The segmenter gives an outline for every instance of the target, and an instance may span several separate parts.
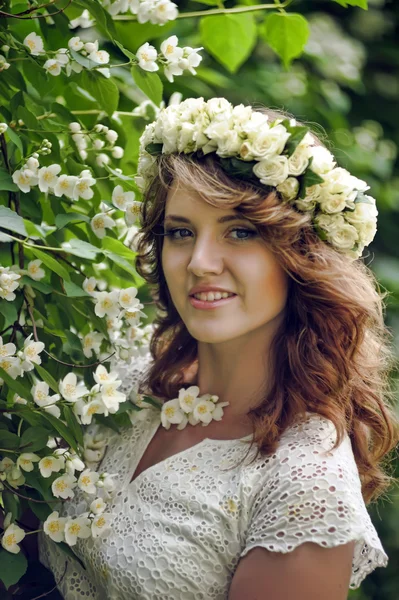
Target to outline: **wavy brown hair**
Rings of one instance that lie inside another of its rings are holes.
[[[388,471],[392,451],[399,441],[399,426],[392,407],[393,393],[388,376],[394,364],[394,354],[391,347],[392,334],[384,324],[384,299],[388,293],[381,291],[373,272],[360,260],[352,261],[321,240],[313,230],[310,216],[283,202],[276,191],[267,191],[260,186],[231,177],[223,170],[216,155],[212,153],[202,158],[180,154],[158,156],[158,172],[145,193],[142,208],[142,225],[137,246],[137,271],[151,287],[158,310],[150,349],[154,362],[141,383],[141,390],[165,400],[176,397],[180,388],[186,384],[185,373],[197,361],[197,341],[191,336],[173,305],[162,269],[163,223],[167,194],[174,180],[196,191],[203,200],[214,206],[235,209],[252,222],[289,277],[289,289],[285,320],[275,335],[271,348],[273,375],[270,389],[257,407],[248,412],[254,428],[254,441],[260,454],[266,456],[274,453],[283,432],[308,412],[316,413],[332,421],[337,431],[336,448],[341,442],[345,432],[349,434],[361,481],[363,497],[366,503],[376,500],[391,485],[393,478]]]

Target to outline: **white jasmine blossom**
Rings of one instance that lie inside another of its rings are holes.
[[[88,391],[83,381],[77,383],[77,376],[73,373],[68,373],[64,378],[59,384],[60,392],[64,399],[70,402],[75,402],[80,398],[88,393]]]
[[[118,391],[118,387],[122,384],[122,380],[116,380],[112,382],[106,382],[102,385],[101,390],[101,398],[105,406],[110,413],[113,414],[118,410],[120,403],[126,401],[126,394]]]
[[[192,412],[195,405],[200,391],[198,386],[191,386],[187,389],[182,388],[179,392],[179,403],[182,410],[186,413]]]
[[[20,169],[15,171],[12,175],[13,182],[17,185],[20,190],[25,193],[28,193],[32,187],[36,185],[38,181],[38,179],[35,173],[29,169]]]
[[[157,52],[155,48],[147,42],[137,50],[136,57],[137,57],[139,66],[144,70],[151,72],[157,71],[160,68],[156,62],[157,56]]]
[[[118,300],[119,298],[119,292],[115,290],[111,292],[94,292],[93,294],[96,300],[95,310],[95,314],[100,317],[104,317],[106,315],[110,317],[115,317],[119,315],[120,309]]]
[[[40,460],[38,465],[40,473],[41,473],[42,477],[46,478],[50,477],[53,472],[58,473],[63,467],[64,463],[62,458],[51,455],[45,457]]]
[[[102,537],[110,531],[110,514],[99,514],[94,517],[91,522],[91,533],[93,538]]]
[[[16,347],[14,343],[9,343],[3,344],[3,340],[1,336],[0,337],[0,358],[11,356],[16,353]]]
[[[65,523],[64,534],[66,543],[70,546],[72,546],[76,544],[78,538],[86,539],[91,536],[90,521],[87,517],[81,516],[76,518],[66,517]]]
[[[43,525],[44,532],[54,541],[58,543],[65,541],[64,533],[66,518],[59,517],[59,511],[53,511],[47,518],[44,522]]]
[[[10,357],[0,358],[0,367],[6,371],[8,375],[10,375],[14,379],[23,375],[24,370],[22,369],[20,358],[9,356]]]
[[[69,474],[65,474],[55,479],[51,486],[53,494],[56,498],[60,498],[65,499],[74,497],[74,493],[73,489],[76,487],[77,483],[76,477]]]
[[[116,373],[108,373],[107,369],[102,365],[101,364],[97,366],[95,373],[93,373],[93,377],[96,382],[97,383],[101,385],[105,383],[109,383],[114,382],[118,379],[118,374]]]
[[[27,270],[27,274],[33,279],[37,281],[41,280],[45,277],[45,273],[44,269],[40,268],[41,263],[43,262],[39,259],[35,259],[37,260],[30,261],[28,264]]]
[[[48,192],[49,188],[52,189],[56,184],[58,179],[57,175],[61,170],[61,166],[57,164],[53,164],[48,167],[42,167],[38,172],[38,183],[40,191],[44,192]]]
[[[1,544],[4,549],[11,553],[16,554],[20,552],[20,547],[17,545],[25,538],[25,531],[15,524],[10,524],[5,530],[1,539]]]
[[[122,158],[124,155],[124,150],[123,148],[119,146],[115,146],[112,151],[111,153],[113,157],[113,158],[118,159]]]
[[[103,499],[103,498],[100,497],[92,501],[90,505],[90,510],[93,514],[97,515],[101,515],[105,510],[107,506]]]
[[[115,225],[115,221],[105,213],[98,213],[92,218],[90,223],[92,231],[94,232],[97,237],[101,239],[105,237],[106,233],[106,228],[112,229]]]
[[[104,337],[101,333],[93,331],[89,333],[84,336],[82,342],[83,352],[86,357],[90,359],[93,355],[93,351],[97,356],[100,352],[100,347]]]
[[[55,196],[60,197],[65,196],[71,199],[73,198],[73,194],[76,182],[77,182],[79,177],[62,174],[58,179],[55,186],[53,192]]]
[[[127,204],[124,217],[127,225],[130,226],[134,225],[138,221],[140,221],[142,208],[142,203],[138,201],[134,201]]]
[[[166,429],[170,428],[171,424],[180,424],[185,418],[185,413],[181,408],[180,403],[178,398],[165,402],[162,406],[161,413],[161,420],[162,424]]]
[[[96,179],[92,178],[90,174],[85,174],[83,177],[81,173],[81,175],[76,182],[75,185],[72,198],[75,200],[82,198],[88,200],[92,198],[95,192],[90,188],[96,184]]]
[[[138,291],[136,287],[125,288],[120,290],[118,300],[121,307],[128,310],[136,308],[140,302],[136,296]]]
[[[112,193],[112,204],[120,210],[125,211],[128,205],[134,202],[135,195],[133,191],[124,192],[121,185],[117,185],[114,189]]]
[[[96,472],[89,469],[85,469],[80,475],[78,481],[78,487],[85,492],[89,494],[96,494],[96,484],[99,478],[99,474]]]
[[[30,371],[34,369],[34,364],[41,364],[41,360],[40,353],[44,350],[45,346],[44,343],[31,340],[33,334],[30,334],[25,340],[23,350],[17,353],[21,360],[21,367],[26,371]]]
[[[25,471],[29,472],[33,471],[34,467],[34,462],[39,462],[40,458],[37,454],[29,452],[25,452],[27,453],[22,453],[18,458],[16,463],[19,468],[24,470]]]
[[[82,28],[82,29],[91,27],[95,25],[95,21],[91,19],[89,11],[86,8],[81,14],[80,16],[70,21],[68,25],[70,29],[74,29],[78,27]]]
[[[29,48],[30,52],[33,56],[38,56],[44,52],[44,47],[42,38],[34,32],[32,32],[28,35],[27,35],[23,41],[23,44]]]
[[[85,291],[90,294],[92,294],[95,290],[98,283],[95,277],[91,277],[85,279],[82,286]]]
[[[104,403],[101,398],[97,398],[90,401],[82,407],[80,418],[82,424],[87,425],[91,424],[93,415],[98,414],[103,414],[108,415],[108,411]]]

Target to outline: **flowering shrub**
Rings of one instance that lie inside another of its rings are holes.
[[[107,427],[115,430],[130,425],[132,415],[141,408],[122,392],[117,364],[126,364],[147,353],[151,334],[152,298],[133,266],[140,218],[140,191],[135,182],[139,141],[146,122],[155,118],[163,104],[163,82],[175,83],[178,76],[189,82],[201,70],[204,50],[233,74],[253,51],[259,33],[287,65],[302,52],[308,36],[307,22],[302,16],[285,12],[283,3],[265,17],[263,8],[238,5],[224,11],[218,1],[206,0],[203,10],[179,15],[177,5],[169,0],[91,0],[87,3],[79,1],[72,5],[7,3],[9,12],[0,11],[0,75],[0,468],[0,581],[8,589],[24,575],[27,567],[23,538],[37,531],[44,531],[68,553],[81,537],[106,535],[111,517],[108,505],[114,491],[113,474],[98,474],[95,470],[107,447]],[[210,421],[221,417],[224,403],[216,404],[217,397],[198,397],[198,390],[187,390],[164,406],[162,417],[166,426]],[[62,517],[62,503],[73,497],[78,490],[87,498],[87,511],[73,519]],[[179,41],[181,19],[201,17],[190,47]],[[29,531],[25,519],[30,509],[41,523],[35,531]],[[178,103],[182,95],[174,94],[168,104]],[[125,34],[130,20],[136,35]],[[260,19],[265,27],[256,27]]]

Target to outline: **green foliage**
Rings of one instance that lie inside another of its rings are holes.
[[[301,14],[272,13],[266,17],[263,30],[265,39],[270,46],[280,57],[287,68],[288,68],[293,59],[301,55],[308,40],[309,34],[309,28],[306,20]]]

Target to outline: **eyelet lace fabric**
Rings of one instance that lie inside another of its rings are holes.
[[[231,581],[240,558],[256,547],[284,553],[290,552],[304,542],[312,542],[328,548],[356,540],[350,588],[357,588],[366,575],[378,566],[386,566],[388,560],[362,499],[360,480],[348,436],[335,451],[330,451],[336,439],[336,430],[330,421],[314,414],[285,432],[275,454],[266,458],[260,457],[250,465],[255,449],[241,462],[249,450],[244,440],[217,440],[207,439],[152,466],[130,481],[137,465],[161,422],[157,409],[146,409],[133,415],[133,425],[119,434],[110,433],[107,451],[100,467],[99,472],[118,473],[117,490],[110,507],[113,517],[111,533],[105,538],[81,540],[72,549],[85,566],[66,555],[45,535],[40,538],[40,559],[53,573],[65,600],[227,600]],[[125,394],[137,388],[141,374],[149,365],[148,358],[138,358],[130,368],[122,367]],[[83,493],[75,493],[75,497],[63,505],[63,515],[75,516],[88,509]]]

